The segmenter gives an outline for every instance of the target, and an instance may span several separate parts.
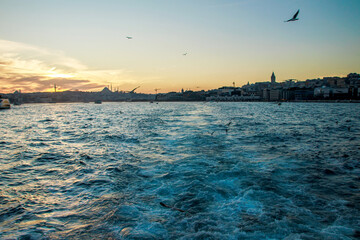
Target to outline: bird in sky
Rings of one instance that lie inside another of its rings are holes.
[[[182,54],[185,56],[188,54],[186,53]]]
[[[299,13],[300,10],[298,10],[291,19],[290,19],[284,22],[288,22],[295,21],[299,20],[297,17]]]
[[[125,38],[129,39],[133,39],[133,37],[128,36]]]

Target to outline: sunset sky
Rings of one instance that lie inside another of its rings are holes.
[[[274,70],[278,83],[287,79],[303,80],[327,76],[344,76],[351,72],[360,72],[360,0],[96,0],[0,0],[0,93],[8,93],[20,89],[24,92],[51,91],[54,84],[61,90],[97,91],[108,85],[127,91],[139,86],[137,92],[155,93],[154,89],[158,88],[160,92],[179,91],[183,88],[193,90],[210,89],[232,85],[233,81],[238,86],[263,81],[270,81],[271,74]],[[284,23],[300,8],[299,21]]]

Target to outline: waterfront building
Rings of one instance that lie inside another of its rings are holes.
[[[270,100],[270,90],[268,88],[265,88],[264,90],[263,88],[263,92],[262,97],[263,95],[263,100],[268,101]]]
[[[240,88],[225,86],[218,89],[218,95],[227,96],[229,96],[234,95],[232,93],[238,90],[240,90]]]
[[[284,88],[289,88],[296,87],[296,79],[289,79],[281,83],[281,87]]]
[[[281,100],[281,93],[282,93],[281,89],[271,89],[269,93],[269,100],[272,101],[277,101]]]
[[[300,101],[313,100],[314,98],[314,89],[312,88],[307,88],[303,87],[305,88],[295,88],[294,91],[294,95],[295,101]]]

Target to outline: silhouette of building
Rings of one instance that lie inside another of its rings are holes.
[[[139,87],[127,92],[121,91],[113,91],[106,86],[102,91],[98,92],[66,91],[55,91],[56,85],[54,85],[54,92],[21,93],[21,91],[14,91],[16,92],[3,95],[7,98],[14,104],[31,103],[76,102],[92,102],[96,100],[107,101],[151,101],[155,100],[162,101],[262,101],[277,101],[281,100],[294,101],[323,100],[360,100],[360,74],[355,73],[351,73],[344,77],[328,77],[313,79],[308,79],[305,81],[300,81],[295,79],[291,79],[277,83],[274,72],[272,72],[271,78],[271,82],[259,82],[251,84],[249,82],[242,87],[226,86],[206,91],[202,90],[197,92],[180,90],[182,92],[172,92],[161,94],[145,94],[133,92]]]
[[[276,78],[274,72],[273,72],[271,76],[271,84],[275,84],[276,80]]]

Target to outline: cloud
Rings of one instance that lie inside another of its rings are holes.
[[[89,80],[77,79],[53,78],[46,78],[39,76],[32,76],[30,77],[8,78],[0,78],[0,82],[7,82],[8,86],[12,86],[3,88],[7,90],[20,89],[27,89],[27,92],[35,92],[44,91],[48,90],[53,89],[55,83],[57,85],[57,89],[61,91],[64,90],[71,90],[84,89],[88,90],[104,88],[104,84],[93,83]]]
[[[0,39],[0,92],[12,92],[20,88],[23,92],[48,91],[56,84],[60,90],[71,90],[78,89],[84,91],[95,91],[99,90],[111,82],[121,85],[136,84],[136,80],[131,77],[131,72],[124,70],[111,69],[107,70],[90,69],[85,65],[76,59],[66,56],[63,52],[50,50],[22,43],[14,42]]]
[[[0,39],[0,53],[2,58],[7,59],[13,60],[17,63],[31,62],[33,64],[38,64],[38,67],[43,67],[45,63],[45,65],[58,66],[68,70],[84,70],[88,68],[77,60],[73,58],[66,56],[63,52],[59,51],[49,50],[26,44],[22,43],[14,42]]]

